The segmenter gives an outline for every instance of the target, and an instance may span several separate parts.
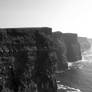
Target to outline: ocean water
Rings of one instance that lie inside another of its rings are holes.
[[[57,77],[58,88],[58,92],[92,92],[92,47],[91,49],[87,51],[84,53],[83,53],[82,57],[84,58],[80,61],[75,62],[77,63],[73,63],[69,64],[70,66],[69,70],[62,73],[56,75]]]

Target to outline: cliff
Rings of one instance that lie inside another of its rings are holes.
[[[60,71],[68,69],[68,65],[67,62],[74,62],[81,59],[80,43],[79,45],[77,38],[78,40],[77,34],[67,33],[56,32],[52,32],[52,28],[44,27],[40,27],[42,28],[6,28],[0,29],[0,65],[1,73],[0,77],[5,81],[3,81],[1,86],[5,83],[4,87],[11,89],[9,90],[14,90],[14,92],[18,92],[19,89],[19,87],[22,92],[25,88],[25,84],[27,88],[31,86],[34,89],[39,91],[40,92],[56,92],[57,90],[56,80],[55,75],[55,71],[58,70]]]
[[[0,78],[2,78],[3,82],[0,86],[3,86],[11,90],[14,90],[14,92],[18,92],[19,89],[19,87],[22,92],[25,88],[25,84],[26,86],[26,88],[30,86],[34,88],[30,90],[33,92],[33,89],[37,90],[40,92],[44,92],[47,90],[50,92],[56,92],[57,90],[56,80],[54,75],[55,71],[55,67],[56,63],[54,44],[51,37],[52,33],[52,29],[50,28],[46,28],[46,27],[44,28],[12,28],[0,29],[0,68],[1,72]],[[3,85],[4,82],[5,85]],[[47,84],[48,86],[48,87],[46,86]],[[42,87],[43,84],[43,89]]]
[[[91,48],[91,45],[87,37],[78,37],[78,40],[80,44],[81,50],[82,53],[87,50]]]
[[[81,52],[80,45],[78,41],[78,37],[77,34],[69,33],[65,33],[64,32],[63,37],[66,47],[67,52],[66,55],[69,62],[74,62],[82,59]]]
[[[56,43],[56,48],[57,62],[57,71],[60,71],[68,69],[68,63],[67,65],[68,60],[67,62],[66,51],[66,47],[64,41],[62,37],[63,34],[62,33],[58,31],[59,32],[53,32],[52,36],[53,35],[54,42]]]

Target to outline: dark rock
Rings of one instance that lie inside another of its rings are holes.
[[[10,89],[15,91],[13,92],[18,92],[19,88],[22,90],[31,83],[31,80],[35,82],[37,85],[38,91],[40,92],[39,89],[40,87],[40,90],[44,90],[44,92],[51,92],[50,90],[52,90],[52,92],[55,92],[57,91],[57,87],[55,77],[53,77],[55,72],[55,67],[56,61],[55,57],[52,58],[54,51],[55,53],[54,47],[54,43],[52,37],[51,38],[52,33],[52,29],[51,28],[47,28],[43,27],[45,28],[12,28],[0,29],[0,36],[1,40],[0,45],[0,55],[1,61],[0,61],[2,65],[2,69],[3,73],[2,74],[0,77],[4,78],[5,84],[4,86],[9,88]],[[8,59],[6,62],[6,58]],[[47,85],[47,89],[46,87]],[[28,80],[30,81],[27,81]],[[39,81],[40,80],[42,81]]]
[[[80,45],[78,41],[78,37],[77,34],[69,33],[64,33],[63,36],[64,41],[67,49],[67,51],[66,55],[69,62],[74,62],[82,59],[81,52]]]

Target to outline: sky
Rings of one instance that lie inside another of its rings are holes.
[[[91,38],[92,38],[92,0],[0,0],[0,28],[18,27],[52,27],[52,30],[55,31],[60,31],[64,33],[68,32],[69,33],[78,33],[78,36],[85,36]]]

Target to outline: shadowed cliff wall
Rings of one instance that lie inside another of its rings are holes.
[[[68,69],[68,63],[67,65],[68,60],[67,62],[66,49],[66,47],[64,41],[62,37],[62,33],[58,31],[59,32],[53,32],[53,37],[54,41],[56,44],[56,48],[57,62],[57,70],[59,71],[62,70],[60,71]]]
[[[44,92],[47,90],[51,92],[56,92],[57,89],[56,82],[54,75],[55,67],[54,68],[56,60],[57,59],[52,58],[51,54],[54,53],[53,44],[53,42],[50,37],[52,33],[52,29],[50,28],[46,28],[47,27],[43,28],[10,28],[0,29],[0,56],[1,60],[0,63],[2,66],[1,68],[3,73],[2,74],[1,76],[4,80],[6,85],[4,85],[10,89],[10,90],[14,90],[14,92],[18,92],[19,88],[23,91],[24,87],[24,83],[27,86],[33,82],[30,81],[34,81],[36,83],[38,92]],[[45,87],[43,88],[42,89],[42,84]],[[50,88],[45,88],[48,86]],[[4,78],[8,77],[5,80]],[[21,82],[22,81],[24,82]]]
[[[74,62],[82,59],[81,52],[80,45],[78,41],[78,37],[77,34],[69,33],[64,33],[63,36],[64,41],[66,46],[67,52],[67,54],[66,55],[69,62]]]

